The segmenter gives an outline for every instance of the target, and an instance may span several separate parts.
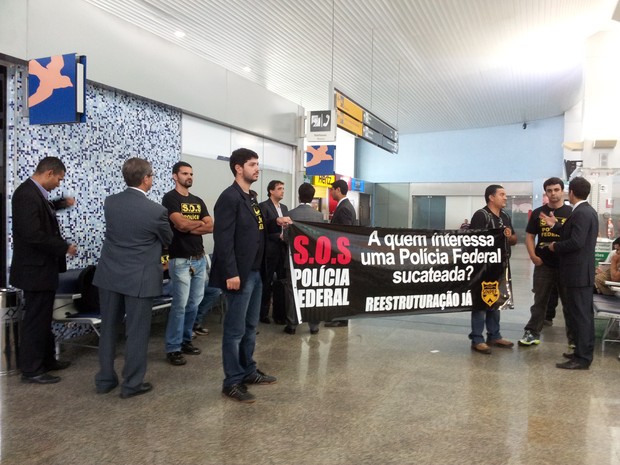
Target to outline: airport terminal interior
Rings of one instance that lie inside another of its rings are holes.
[[[52,386],[22,385],[18,376],[0,376],[1,462],[8,465],[91,464],[353,464],[543,464],[616,465],[620,463],[620,402],[618,382],[620,344],[606,344],[604,355],[598,338],[594,361],[588,371],[561,370],[554,367],[568,348],[561,313],[543,331],[541,345],[532,347],[494,348],[491,356],[470,351],[468,313],[354,319],[344,328],[321,328],[318,335],[310,335],[307,324],[300,325],[295,335],[285,334],[280,325],[260,324],[255,357],[261,370],[278,378],[277,384],[249,388],[258,397],[254,404],[243,404],[222,398],[221,326],[217,310],[207,317],[210,335],[197,337],[195,343],[204,353],[189,358],[187,365],[175,368],[166,362],[163,347],[164,323],[153,323],[146,380],[154,384],[152,393],[130,399],[120,399],[118,388],[106,395],[95,394],[94,377],[98,367],[96,350],[65,345],[61,357],[74,363],[61,373],[62,381]],[[523,245],[516,245],[511,261],[515,308],[501,312],[502,335],[515,343],[522,335],[532,301],[531,285],[532,265]],[[117,367],[122,366],[122,355],[118,356]],[[596,323],[600,335],[602,321]]]
[[[470,350],[471,313],[369,315],[361,310],[345,327],[324,327],[312,335],[306,322],[289,335],[280,324],[259,324],[255,356],[260,370],[278,378],[275,384],[248,387],[257,401],[247,405],[222,396],[222,343],[224,306],[216,306],[205,319],[210,334],[196,336],[194,343],[203,353],[186,356],[187,365],[172,366],[165,354],[166,310],[153,313],[146,379],[154,388],[147,394],[121,399],[119,387],[106,394],[95,393],[94,377],[98,370],[97,335],[66,323],[72,337],[61,340],[59,359],[72,362],[56,385],[25,384],[12,359],[17,307],[4,298],[16,290],[2,289],[0,388],[0,463],[4,465],[399,464],[432,465],[620,465],[620,333],[617,322],[604,346],[601,339],[609,319],[597,318],[594,360],[588,370],[556,369],[569,349],[561,307],[536,346],[517,346],[531,313],[533,267],[523,239],[530,212],[542,204],[544,179],[582,175],[592,183],[590,201],[599,215],[599,242],[608,247],[620,233],[620,91],[620,3],[616,0],[263,0],[255,3],[244,0],[0,0],[0,274],[6,287],[13,251],[11,197],[44,156],[59,156],[67,168],[62,184],[51,196],[77,199],[75,205],[56,214],[65,240],[77,244],[78,255],[68,258],[69,270],[78,271],[99,261],[105,228],[104,200],[126,188],[120,168],[129,156],[141,156],[152,164],[150,199],[159,202],[174,185],[170,170],[179,159],[191,163],[195,174],[191,193],[201,197],[212,214],[218,195],[234,181],[228,163],[231,151],[244,146],[259,153],[260,177],[252,187],[264,201],[270,179],[285,183],[284,204],[297,207],[297,187],[307,181],[316,188],[313,204],[327,221],[337,205],[329,191],[335,178],[346,180],[360,227],[454,232],[484,204],[483,191],[491,183],[503,184],[509,199],[506,207],[519,238],[510,258],[514,307],[501,311],[501,332],[514,348],[493,347],[490,355]],[[37,122],[35,74],[61,58],[75,72],[69,86],[50,91],[49,110],[71,103],[70,120]],[[318,169],[310,170],[314,153],[336,154]],[[311,121],[331,122],[329,135],[313,134]],[[115,366],[120,373],[124,360],[122,333]],[[213,252],[213,234],[205,234],[205,253]]]

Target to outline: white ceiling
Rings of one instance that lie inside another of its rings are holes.
[[[582,93],[582,66],[586,37],[619,24],[610,21],[618,0],[202,0],[84,0],[135,25],[187,49],[309,109],[327,109],[330,80],[352,99],[405,134],[474,128],[518,123],[559,115],[580,101]],[[174,31],[184,31],[185,37],[177,38]]]

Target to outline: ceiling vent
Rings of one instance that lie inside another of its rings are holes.
[[[617,142],[616,140],[594,140],[593,143],[593,148],[596,149],[611,149],[615,147]]]

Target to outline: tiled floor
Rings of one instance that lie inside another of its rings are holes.
[[[166,363],[163,351],[163,324],[154,324],[147,378],[155,387],[151,393],[128,400],[119,399],[117,390],[105,395],[95,395],[93,380],[97,367],[96,350],[68,346],[62,356],[74,364],[62,374],[62,382],[52,386],[22,385],[17,375],[0,377],[0,460],[2,464],[357,464],[522,464],[587,465],[620,464],[620,344],[609,344],[603,357],[598,340],[594,363],[589,371],[562,371],[554,368],[566,346],[562,320],[545,329],[540,347],[497,349],[489,356],[470,352],[468,314],[378,317],[352,321],[348,328],[322,328],[319,334],[311,337],[305,324],[293,336],[283,333],[281,326],[261,325],[256,354],[260,369],[279,378],[276,385],[251,387],[258,400],[253,405],[239,404],[221,397],[221,328],[215,314],[211,316],[209,336],[201,336],[196,342],[204,354],[189,358],[186,366],[174,367]],[[502,314],[502,335],[516,342],[529,315],[531,300],[531,266],[522,244],[513,253],[512,265],[516,307]]]

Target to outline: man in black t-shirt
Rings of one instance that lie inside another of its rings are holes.
[[[548,203],[534,210],[531,215],[526,230],[526,246],[531,260],[534,265],[533,280],[534,304],[530,307],[531,317],[524,329],[524,335],[519,341],[520,346],[540,345],[540,336],[544,323],[550,297],[556,288],[560,291],[560,299],[564,305],[565,299],[564,293],[559,285],[559,263],[558,256],[549,249],[549,243],[559,240],[559,234],[553,231],[541,216],[541,212],[549,216],[553,214],[562,225],[570,215],[573,208],[564,204],[564,182],[555,176],[546,180],[543,184],[544,191],[548,199]],[[567,335],[571,344],[571,335],[567,324]]]
[[[173,365],[183,365],[187,362],[182,354],[197,355],[202,352],[192,344],[192,333],[198,307],[203,298],[205,284],[206,262],[202,235],[213,232],[213,221],[203,201],[198,197],[188,192],[193,183],[193,173],[191,165],[185,162],[177,162],[173,167],[173,178],[175,182],[175,188],[164,195],[162,203],[168,210],[169,218],[174,236],[169,248],[169,272],[172,285],[172,301],[167,324],[165,346],[168,361]]]
[[[502,185],[494,184],[487,187],[485,191],[485,198],[487,205],[483,208],[476,211],[471,220],[471,229],[503,229],[508,245],[505,256],[510,257],[510,246],[517,244],[517,236],[512,226],[510,217],[505,211],[507,199],[505,190]],[[491,354],[491,346],[509,349],[513,347],[513,343],[503,338],[500,332],[500,309],[477,309],[473,308],[471,312],[471,324],[472,330],[469,336],[472,350],[485,354]],[[486,343],[483,335],[485,325],[487,332]]]

